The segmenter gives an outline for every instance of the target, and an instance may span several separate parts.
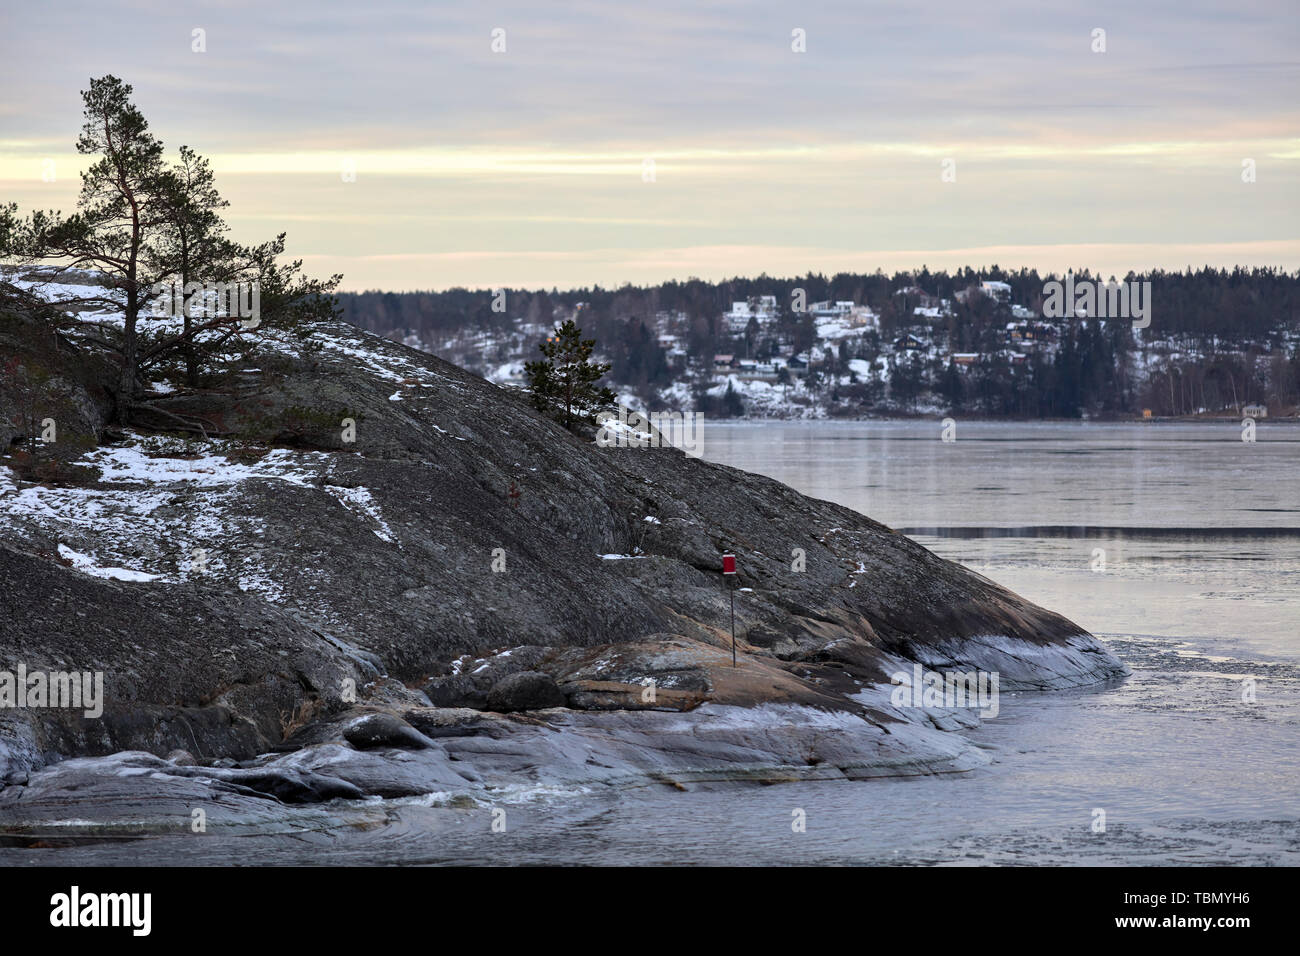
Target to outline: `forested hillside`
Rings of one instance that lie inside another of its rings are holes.
[[[1300,340],[1300,276],[1275,269],[1191,269],[1114,277],[1077,273],[1074,279],[1150,283],[1150,325],[1139,331],[1127,320],[1078,316],[1054,320],[1044,317],[1045,285],[1056,276],[994,268],[945,272],[847,274],[664,283],[658,286],[559,290],[466,290],[400,293],[368,292],[339,295],[346,317],[357,325],[441,355],[496,381],[517,382],[517,364],[532,357],[554,322],[573,316],[597,341],[621,395],[647,405],[706,409],[714,414],[845,416],[940,411],[1023,417],[1127,416],[1149,409],[1158,416],[1227,412],[1257,402],[1284,414],[1300,401],[1296,343]],[[777,308],[737,327],[726,310],[771,296]],[[815,306],[853,305],[858,322],[836,323]],[[1005,283],[1009,295],[980,295],[980,283]]]

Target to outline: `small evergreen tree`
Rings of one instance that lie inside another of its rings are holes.
[[[596,409],[614,401],[616,396],[610,389],[596,385],[600,378],[608,372],[611,365],[590,362],[595,339],[582,339],[580,330],[572,319],[554,330],[554,334],[538,346],[545,359],[527,362],[525,367],[534,406],[545,413],[552,414],[568,429],[578,421],[594,422]]]

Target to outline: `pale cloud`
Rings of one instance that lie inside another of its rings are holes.
[[[1171,270],[1205,266],[1228,268],[1244,262],[1300,263],[1300,239],[1233,243],[1102,243],[849,251],[831,247],[739,245],[644,249],[554,250],[516,250],[504,256],[497,248],[441,253],[410,253],[359,256],[311,255],[304,257],[309,267],[322,274],[338,272],[374,277],[375,282],[354,284],[355,290],[374,288],[405,291],[461,285],[472,288],[576,288],[598,284],[613,288],[625,283],[659,283],[665,276],[716,281],[743,275],[795,276],[818,272],[829,275],[839,272],[908,271],[925,266],[934,271],[997,265],[1005,269],[1035,268],[1043,273],[1087,270],[1121,279],[1128,271]],[[432,284],[410,281],[413,275],[456,275],[456,281]],[[594,281],[592,275],[609,277]]]
[[[685,277],[968,264],[937,255],[1051,268],[1090,263],[1113,271],[1224,260],[1299,267],[1295,246],[1300,218],[1300,22],[1291,3],[1093,4],[1087,12],[1022,0],[989,4],[819,3],[661,1],[651,4],[489,2],[451,5],[378,0],[365,6],[234,1],[217,10],[204,3],[71,1],[10,15],[0,35],[0,198],[70,209],[82,160],[72,152],[87,77],[113,71],[135,86],[137,101],[169,148],[188,143],[213,160],[237,235],[257,240],[285,225],[292,253],[346,274],[346,287],[434,288],[460,284],[586,285]],[[490,30],[506,29],[507,53],[491,53]],[[791,53],[790,32],[805,29],[808,53]],[[1095,27],[1107,30],[1107,53],[1089,49]],[[206,30],[207,53],[190,52],[194,28]],[[957,182],[940,181],[943,159],[956,161]],[[1255,183],[1240,181],[1247,157],[1259,167]],[[54,160],[58,181],[41,182],[45,159]],[[339,177],[345,162],[358,170],[355,184]]]

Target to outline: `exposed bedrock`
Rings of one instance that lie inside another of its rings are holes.
[[[535,414],[519,396],[434,358],[340,324],[315,327],[312,348],[274,339],[238,399],[177,388],[165,399],[175,411],[204,415],[228,437],[206,441],[96,432],[93,417],[106,411],[94,369],[71,352],[58,356],[57,395],[0,393],[0,419],[15,420],[19,400],[75,409],[75,433],[106,442],[75,451],[76,477],[37,482],[0,457],[0,670],[99,672],[104,680],[103,713],[15,706],[0,709],[0,772],[12,812],[25,785],[56,789],[88,770],[83,762],[34,773],[54,760],[131,751],[192,754],[194,764],[166,763],[162,777],[293,801],[358,793],[385,794],[524,776],[621,782],[635,777],[773,777],[783,767],[844,777],[966,768],[982,758],[941,720],[888,706],[889,676],[901,666],[998,672],[1002,690],[1081,687],[1124,675],[1124,666],[1082,628],[849,509],[801,495],[777,482],[659,448],[604,448]],[[728,586],[733,584],[739,668],[732,668]],[[719,574],[722,552],[737,553],[740,573],[730,583]],[[280,781],[285,768],[343,781],[341,788],[307,776]],[[355,442],[343,442],[343,413],[355,421]]]

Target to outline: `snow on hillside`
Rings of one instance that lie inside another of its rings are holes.
[[[246,515],[238,506],[243,487],[251,482],[283,482],[335,498],[341,508],[366,524],[380,540],[393,545],[397,540],[368,489],[331,484],[336,457],[324,452],[274,449],[252,462],[242,460],[234,443],[154,437],[128,432],[127,444],[98,448],[82,456],[75,464],[97,468],[101,476],[93,485],[53,487],[18,482],[11,469],[0,464],[0,535],[45,547],[53,527],[60,555],[78,570],[97,576],[126,580],[175,582],[208,573],[236,575],[241,589],[259,591],[273,601],[280,597],[258,566],[255,553],[242,554],[227,547],[232,534],[254,541],[262,530],[260,520]]]

